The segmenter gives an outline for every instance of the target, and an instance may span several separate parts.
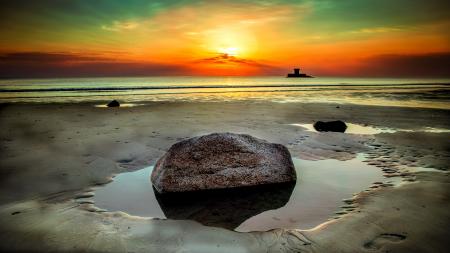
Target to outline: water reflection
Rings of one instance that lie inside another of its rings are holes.
[[[441,133],[446,133],[450,132],[450,129],[439,128],[429,127],[423,127],[415,130],[409,129],[394,128],[382,127],[376,127],[367,125],[363,125],[350,123],[346,123],[347,127],[345,133],[350,134],[354,134],[371,135],[383,133],[409,132],[418,132]],[[314,124],[289,124],[293,126],[298,126],[306,129],[306,131],[317,132],[313,125]]]
[[[369,126],[365,126],[357,124],[350,123],[346,123],[347,127],[345,133],[354,134],[363,134],[368,135],[382,133],[393,133],[397,131],[396,129],[390,128],[380,128]],[[310,131],[317,132],[313,125],[314,124],[292,124],[290,125],[297,126],[304,128],[308,131]]]
[[[25,80],[0,80],[0,102],[72,103],[109,101],[115,99],[130,103],[136,103],[152,101],[199,101],[203,102],[210,101],[222,102],[227,101],[266,101],[285,103],[293,102],[308,103],[332,103],[412,107],[449,109],[449,79],[391,79],[369,78],[315,78],[311,80],[288,79],[283,76],[276,77],[150,77],[140,78],[128,77],[106,78],[33,79]]]
[[[122,103],[121,102],[120,107],[116,107],[116,108],[125,107],[132,107],[141,106],[145,104],[133,103]],[[94,107],[103,108],[111,108],[106,105],[108,104],[98,104],[93,106],[96,106]]]
[[[384,180],[380,169],[363,162],[365,158],[362,154],[358,154],[356,158],[346,161],[342,161],[331,159],[317,161],[313,161],[298,159],[293,159],[297,174],[297,183],[287,204],[280,208],[263,212],[245,221],[235,230],[240,232],[259,231],[265,231],[276,228],[286,228],[309,229],[316,227],[340,211],[340,206],[345,205],[341,200],[351,198],[353,193],[358,193],[366,189],[374,182]]]
[[[94,199],[96,206],[109,211],[122,211],[132,215],[157,218],[166,218],[157,201],[153,190],[151,184],[149,176],[153,169],[153,165],[140,170],[132,172],[119,174],[114,179],[114,181],[102,187],[96,188]]]
[[[247,219],[268,210],[276,209],[282,207],[288,202],[295,185],[295,183],[285,183],[283,184],[277,184],[262,186],[238,188],[232,189],[168,194],[156,194],[156,197],[166,217],[170,219],[184,220],[188,219],[197,221],[205,225],[210,226],[221,227],[229,229],[234,229]]]
[[[277,228],[292,228],[307,229],[312,228],[324,222],[336,212],[343,203],[341,199],[350,198],[353,193],[357,193],[368,188],[371,183],[383,180],[382,171],[376,167],[363,162],[364,156],[360,154],[354,159],[346,161],[331,160],[310,161],[299,159],[293,159],[297,175],[297,182],[290,184],[278,184],[255,187],[164,195],[156,195],[150,181],[150,176],[153,166],[133,172],[119,174],[115,177],[113,182],[97,189],[94,198],[95,206],[110,211],[122,211],[136,216],[189,220],[194,220],[206,225],[226,228],[242,232],[255,231],[265,231]]]

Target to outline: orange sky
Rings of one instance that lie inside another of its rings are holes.
[[[0,26],[2,32],[0,66],[7,69],[0,72],[0,76],[7,77],[14,70],[14,75],[26,77],[33,73],[51,73],[45,66],[54,70],[53,76],[72,75],[77,76],[118,74],[117,70],[124,75],[207,75],[281,75],[298,65],[313,75],[328,76],[379,76],[383,73],[388,76],[404,76],[420,67],[420,63],[427,62],[425,74],[432,72],[433,76],[450,75],[447,71],[439,72],[427,63],[444,64],[449,62],[450,46],[448,4],[441,0],[419,1],[414,0],[382,1],[345,0],[341,1],[322,0],[286,1],[277,0],[271,1],[148,1],[142,0],[126,1],[97,1],[93,3],[75,0],[58,2],[43,1],[38,4],[24,4],[19,1],[6,4],[0,12],[5,21]]]

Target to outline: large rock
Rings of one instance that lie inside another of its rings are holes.
[[[247,135],[228,133],[216,133],[192,138],[174,144],[156,164],[151,176],[151,180],[155,188],[159,193],[192,191],[210,189],[220,189],[278,183],[296,181],[296,176],[294,166],[288,149],[282,145],[267,142]]]
[[[328,122],[318,121],[313,125],[316,130],[320,132],[345,132],[347,128],[347,126],[343,121],[337,120],[339,121],[330,121]]]

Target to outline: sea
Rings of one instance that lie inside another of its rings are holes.
[[[379,78],[335,78],[329,77],[307,78],[265,77],[143,77],[77,78],[30,79],[6,79],[0,80],[0,103],[87,103],[102,104],[113,99],[129,105],[139,105],[155,101],[178,102],[224,102],[243,101],[256,102],[267,101],[279,103],[331,103],[413,107],[429,108],[450,109],[450,79]]]

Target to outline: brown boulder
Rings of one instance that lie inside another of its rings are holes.
[[[221,189],[296,181],[296,175],[293,163],[288,149],[282,145],[268,142],[248,135],[228,133],[215,133],[181,141],[173,145],[164,156],[160,158],[156,164],[151,176],[151,180],[155,188],[159,193],[174,192],[181,192],[212,189]]]

